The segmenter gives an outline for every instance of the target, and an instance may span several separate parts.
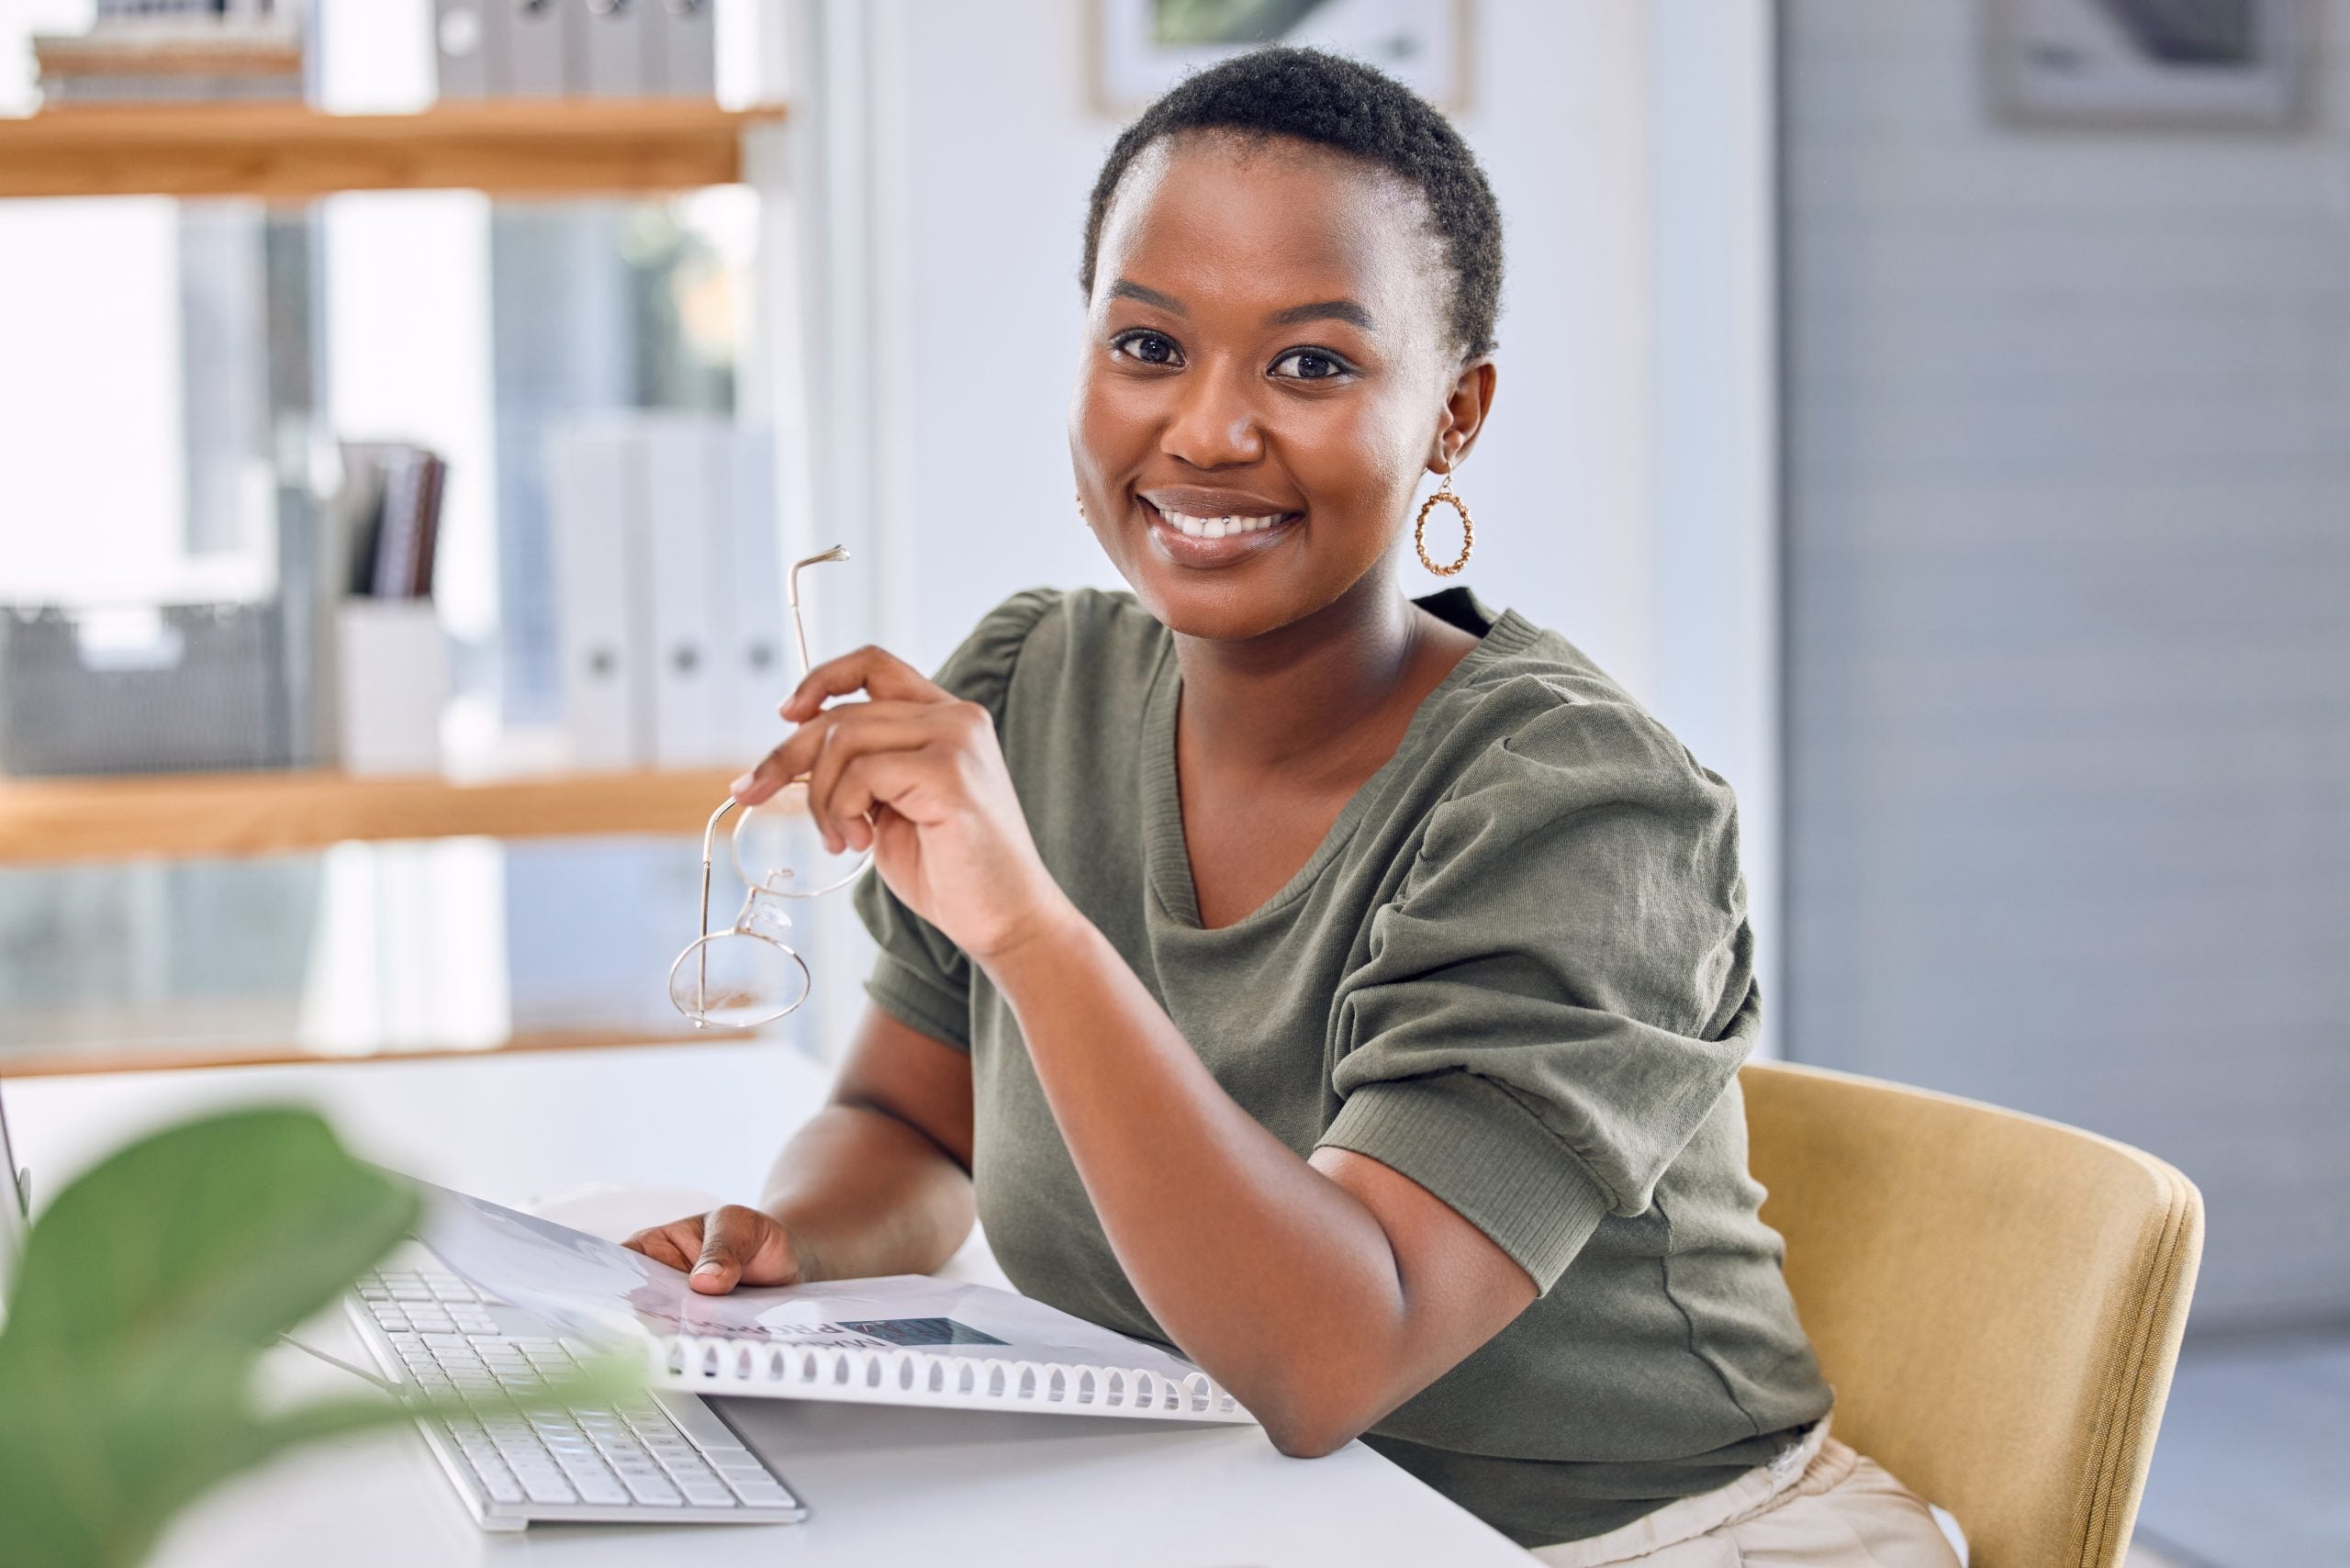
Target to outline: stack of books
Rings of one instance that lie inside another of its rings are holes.
[[[412,444],[344,442],[341,451],[344,476],[340,521],[348,553],[347,593],[354,597],[405,599],[431,598],[446,472],[446,462],[434,452]]]
[[[85,34],[36,37],[33,41],[45,106],[83,103],[297,100],[304,95],[304,43],[293,0],[100,0],[94,27]]]

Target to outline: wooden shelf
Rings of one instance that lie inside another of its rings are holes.
[[[482,1057],[517,1052],[565,1051],[676,1045],[773,1046],[778,1036],[770,1034],[713,1029],[696,1033],[685,1026],[676,1031],[590,1029],[549,1030],[518,1034],[483,1047],[432,1045],[413,1047],[389,1047],[352,1055],[293,1043],[68,1048],[36,1052],[0,1051],[0,1071],[12,1078],[309,1063],[368,1063]]]
[[[614,834],[698,834],[740,769],[713,768],[534,777],[459,784],[435,778],[361,778],[319,772],[161,775],[121,778],[0,780],[0,864],[50,864],[105,860],[241,857],[316,850],[338,842],[473,835],[506,838]]]
[[[99,196],[251,196],[294,202],[347,190],[470,188],[507,196],[564,196],[644,193],[733,183],[742,179],[742,132],[784,117],[781,106],[733,112],[708,101],[572,98],[468,102],[406,115],[340,116],[296,104],[69,106],[0,122],[0,198]]]

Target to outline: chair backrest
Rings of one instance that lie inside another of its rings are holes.
[[[1770,1193],[1762,1216],[1786,1238],[1785,1276],[1836,1399],[1834,1432],[1958,1519],[1969,1537],[1971,1568],[2118,1568],[2125,1555],[2178,1348],[2202,1245],[2200,1194],[2177,1170],[2136,1149],[2075,1128],[1955,1098],[1818,1069],[1756,1061],[1742,1070],[1753,1173]]]

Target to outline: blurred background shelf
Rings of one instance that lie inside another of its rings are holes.
[[[750,1045],[772,1042],[772,1036],[733,1030],[695,1031],[681,1023],[677,1030],[586,1027],[520,1031],[500,1040],[464,1045],[427,1041],[413,1046],[376,1045],[356,1053],[292,1040],[172,1044],[165,1045],[0,1051],[0,1072],[17,1078],[346,1061],[424,1060],[515,1052],[588,1050],[690,1044]]]
[[[0,865],[50,865],[103,860],[233,857],[317,850],[341,842],[483,836],[503,839],[618,834],[695,834],[727,795],[735,767],[536,776],[462,784],[437,778],[357,778],[331,772],[302,771],[0,780]]]
[[[733,111],[700,100],[621,100],[578,97],[443,105],[416,114],[342,116],[299,105],[72,106],[0,123],[0,197],[150,195],[305,200],[340,191],[465,188],[508,196],[580,196],[660,192],[735,183],[743,179],[743,132],[783,118],[781,105]]]

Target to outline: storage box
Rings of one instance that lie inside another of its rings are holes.
[[[249,769],[288,766],[291,761],[278,608],[274,602],[97,609],[0,608],[0,770],[21,776]]]

